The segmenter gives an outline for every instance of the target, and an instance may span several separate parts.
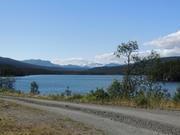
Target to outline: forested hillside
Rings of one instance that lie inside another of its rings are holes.
[[[113,67],[100,67],[78,71],[73,70],[59,69],[57,70],[41,66],[39,66],[28,64],[14,60],[8,58],[4,58],[0,57],[0,75],[3,76],[21,76],[28,75],[47,74],[70,74],[89,75],[109,75],[124,74],[124,73],[126,69],[126,65],[119,66]],[[161,58],[159,62],[159,63],[154,64],[154,63],[149,62],[144,69],[141,69],[141,65],[137,64],[135,72],[132,74],[148,74],[148,72],[151,72],[152,76],[153,79],[157,81],[180,81],[180,57],[168,57],[166,58]]]

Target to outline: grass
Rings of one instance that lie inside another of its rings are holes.
[[[103,135],[102,131],[99,131],[91,127],[87,127],[87,126],[81,123],[73,121],[68,118],[64,118],[64,117],[59,115],[48,113],[44,111],[39,110],[24,106],[19,105],[12,102],[8,102],[1,100],[0,101],[0,135],[93,135]]]
[[[171,110],[175,110],[180,111],[180,103],[177,103],[172,100],[167,100],[169,101],[163,100],[159,101],[155,101],[151,103],[153,105],[149,106],[138,105],[135,99],[121,99],[119,98],[115,99],[111,99],[95,100],[95,98],[93,97],[88,97],[87,95],[81,96],[80,95],[78,99],[76,95],[75,99],[74,96],[65,97],[58,95],[49,95],[47,96],[41,96],[35,97],[31,96],[34,98],[44,99],[46,100],[63,101],[69,102],[82,103],[94,104],[109,105],[123,106],[127,107],[140,108],[157,109]]]
[[[151,105],[138,104],[136,100],[137,99],[127,99],[123,98],[109,99],[108,98],[102,99],[96,99],[96,97],[95,96],[86,94],[86,95],[75,94],[71,96],[63,96],[58,94],[54,95],[50,95],[44,96],[39,95],[25,94],[21,92],[4,91],[2,92],[1,90],[0,94],[2,95],[13,96],[28,97],[42,99],[46,100],[63,101],[79,103],[99,104],[110,105],[122,106],[140,108],[158,109],[171,110],[176,110],[180,111],[180,102],[174,102],[172,99],[168,100],[158,100],[160,101],[152,100],[152,98],[149,104]]]
[[[21,91],[14,90],[8,89],[0,89],[0,93],[1,95],[10,96],[18,96],[22,97],[28,95],[26,94]]]

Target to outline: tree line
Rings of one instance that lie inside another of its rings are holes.
[[[86,94],[85,95],[77,94],[72,95],[72,94],[73,93],[68,91],[69,94],[54,95],[50,95],[50,98],[57,100],[83,101],[88,102],[95,102],[108,103],[121,101],[119,102],[121,103],[125,101],[129,101],[127,103],[131,102],[137,106],[146,107],[151,108],[158,107],[158,108],[163,104],[167,105],[168,103],[173,101],[176,105],[180,103],[180,87],[177,88],[177,90],[174,95],[170,95],[170,94],[167,89],[162,88],[160,84],[156,82],[157,78],[153,78],[158,74],[159,75],[160,73],[164,71],[159,71],[163,63],[160,62],[160,56],[157,52],[153,51],[148,56],[144,57],[140,57],[138,54],[138,45],[136,41],[128,41],[130,42],[120,44],[117,49],[115,53],[116,56],[120,58],[123,57],[125,60],[126,68],[124,68],[124,75],[122,80],[114,80],[110,86],[106,89],[100,88],[95,89],[97,90],[93,90]],[[165,75],[165,79],[167,78]],[[67,93],[67,92],[66,90],[65,93]],[[175,72],[177,71],[172,71]]]
[[[164,62],[160,61],[160,55],[156,52],[152,50],[148,56],[143,57],[139,56],[138,49],[138,43],[135,41],[128,41],[130,42],[120,44],[114,54],[119,58],[123,57],[125,60],[125,67],[123,70],[124,75],[122,80],[114,80],[107,90],[100,88],[95,89],[97,90],[93,90],[85,95],[77,94],[72,95],[72,92],[67,88],[64,93],[61,93],[61,95],[50,95],[54,98],[61,98],[71,100],[75,100],[100,101],[100,102],[109,101],[107,102],[122,100],[132,101],[134,103],[139,106],[148,107],[160,107],[161,104],[167,103],[172,100],[179,104],[180,102],[180,88],[178,87],[173,97],[170,94],[167,90],[161,87],[157,80],[164,80],[168,81],[170,80],[174,81],[177,79],[173,79],[180,73],[176,70],[179,70],[179,61],[174,61]],[[4,87],[4,88],[8,89],[13,86],[10,82],[14,83],[14,80],[4,80],[0,80],[0,87]],[[38,87],[39,89],[37,82],[31,82],[31,89],[30,94],[39,94]]]
[[[9,65],[0,65],[0,76],[23,76],[27,75],[46,74],[61,74],[66,75],[64,74],[81,75],[124,75],[126,72],[127,66],[125,63],[125,65],[113,67],[100,67],[87,70],[79,71],[65,70],[67,71],[54,71],[45,69],[27,68],[19,68]],[[137,75],[147,75],[151,70],[151,75],[154,80],[157,81],[180,81],[180,60],[161,61],[161,58],[159,58],[159,61],[155,63],[152,61],[144,60],[140,62],[136,62],[136,70],[135,70],[130,74]],[[134,64],[130,64],[130,66],[134,67]]]

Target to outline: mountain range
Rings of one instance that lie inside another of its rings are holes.
[[[22,62],[29,64],[31,64],[39,66],[50,67],[59,68],[63,68],[71,70],[81,70],[94,68],[99,67],[111,67],[118,66],[121,64],[113,63],[106,64],[96,63],[89,63],[85,65],[82,66],[69,64],[67,65],[61,65],[55,64],[50,61],[38,59],[32,59],[28,60],[23,60]]]
[[[54,64],[49,61],[39,60],[29,60],[21,61],[15,60],[8,58],[0,57],[0,76],[18,76],[27,75],[46,74],[83,74],[81,75],[90,74],[95,75],[99,74],[103,75],[108,74],[123,74],[126,67],[126,65],[121,65],[114,63],[107,64],[100,67],[93,67],[85,66],[83,67],[75,65],[60,65]],[[172,61],[180,60],[180,56],[176,56],[178,57],[167,57],[161,58],[161,62],[165,62]]]

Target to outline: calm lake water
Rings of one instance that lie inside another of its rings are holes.
[[[63,92],[68,86],[74,93],[86,93],[90,91],[91,90],[95,90],[97,87],[102,88],[106,88],[111,84],[114,79],[121,80],[123,76],[119,75],[34,75],[32,76],[16,77],[16,79],[15,88],[18,90],[22,90],[25,92],[29,92],[30,90],[30,84],[32,81],[36,81],[38,83],[40,92],[44,95],[49,94],[55,94]],[[173,83],[170,82],[162,84],[162,87],[167,88],[172,95],[175,92],[176,88],[179,84],[180,83]]]

